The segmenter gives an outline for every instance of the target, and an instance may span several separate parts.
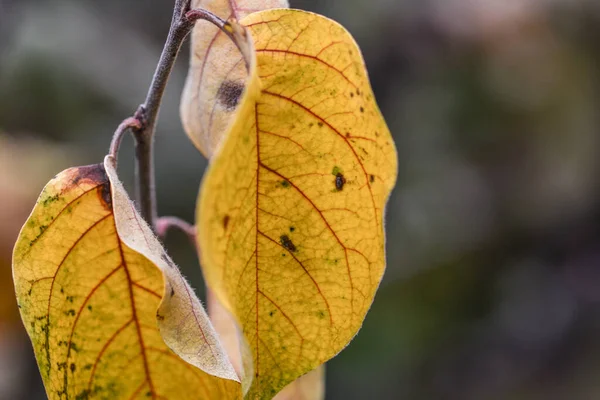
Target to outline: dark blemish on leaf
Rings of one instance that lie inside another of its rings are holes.
[[[88,305],[87,308],[89,311],[92,311],[92,306],[90,305]]]
[[[321,127],[323,127],[323,123],[322,122],[318,122],[318,126]]]
[[[58,362],[56,363],[58,370],[66,369],[67,367],[67,363],[65,362],[58,363]]]
[[[308,125],[310,129],[314,124],[315,123],[310,122],[312,123],[308,123],[310,124]]]
[[[70,364],[70,369],[72,373],[74,373],[76,369],[76,365],[73,363]]]
[[[282,253],[282,257],[286,257],[286,254],[284,253]]]
[[[292,226],[289,228],[290,232],[294,232],[295,231],[295,227],[293,226]]]
[[[168,256],[164,253],[161,254],[161,258],[169,267],[173,268],[177,268],[175,266]]]
[[[361,94],[360,90],[358,88],[356,91],[356,94],[360,96]]]
[[[165,317],[161,315],[158,313],[157,312],[156,317],[159,321],[163,321],[165,318]]]
[[[348,131],[345,136],[347,137],[345,138],[350,138],[351,136],[351,135]]]
[[[44,207],[46,207],[59,199],[59,195],[57,193],[56,195],[48,197],[45,199],[44,199],[42,203]]]
[[[364,113],[364,109],[361,105],[360,110],[361,111],[359,112]]]
[[[146,397],[152,397],[152,391],[151,393],[150,391],[146,393]]]
[[[287,235],[283,235],[281,236],[280,237],[280,241],[283,247],[290,251],[291,252],[295,252],[297,251],[296,247],[291,240]]]
[[[78,352],[79,352],[79,348],[75,343],[71,342],[70,347],[73,351]]]
[[[273,316],[275,312],[274,311],[270,311],[269,314],[270,318],[271,317]]]
[[[335,180],[336,189],[339,191],[343,190],[343,188],[346,182],[346,180],[342,173],[337,172]]]
[[[325,312],[321,310],[317,312],[317,316],[321,319],[323,319],[325,316]]]
[[[377,137],[379,137],[379,134],[376,130],[375,135]]]
[[[85,370],[91,370],[93,367],[93,365],[91,364],[87,364],[82,368]]]
[[[367,153],[366,149],[362,148],[360,149],[367,155],[368,155],[368,151]]]
[[[287,180],[283,180],[281,183],[281,185],[283,188],[287,188],[291,187],[291,183]]]
[[[371,183],[373,183],[375,181],[375,177],[374,175],[370,175],[370,179],[369,177]]]
[[[68,301],[71,303],[73,303],[74,299],[74,296],[67,296],[66,299]]]
[[[228,226],[230,220],[230,216],[229,215],[225,215],[223,219],[223,228],[226,230]]]
[[[92,164],[94,165],[85,166],[73,169],[70,172],[70,181],[68,185],[66,185],[65,190],[70,190],[77,186],[83,182],[89,183],[93,185],[101,185],[109,182],[108,178],[105,171],[103,164]]]
[[[106,210],[108,211],[112,211],[112,201],[111,190],[109,182],[105,182],[100,188],[99,192],[101,203]]]
[[[62,287],[60,290],[61,295],[62,294],[64,294],[64,290]]]
[[[350,94],[351,99],[352,98],[354,97],[354,93],[352,91]]]
[[[69,309],[71,310],[66,311],[64,314],[68,316],[74,316],[76,315],[76,311],[73,309]]]
[[[244,90],[244,86],[242,83],[231,81],[225,81],[221,86],[217,94],[217,99],[218,103],[224,107],[228,111],[233,111],[237,106]]]
[[[170,297],[172,298],[175,294],[175,290],[172,288],[171,287]]]

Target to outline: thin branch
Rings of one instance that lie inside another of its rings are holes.
[[[200,19],[206,20],[218,26],[242,50],[239,25],[228,22],[205,10],[190,10],[191,0],[176,0],[169,33],[144,103],[139,108],[134,117],[141,123],[141,127],[134,130],[136,161],[136,196],[142,217],[154,228],[158,217],[157,213],[154,165],[154,154],[153,143],[160,106],[166,86],[175,62],[184,41],[191,31],[196,21]],[[117,151],[123,134],[121,133],[115,137],[115,147]],[[113,154],[113,149],[111,145],[111,154]]]
[[[116,159],[117,159],[117,155],[123,139],[124,135],[130,130],[134,131],[142,129],[142,123],[135,117],[130,117],[121,122],[121,123],[114,132],[111,144],[110,146],[109,155]]]
[[[193,9],[188,11],[185,16],[190,22],[194,22],[198,20],[204,20],[209,22],[216,26],[223,31],[227,22],[218,16],[207,10],[201,9]]]
[[[190,21],[204,20],[210,22],[221,30],[224,34],[228,36],[240,51],[242,53],[247,69],[249,70],[251,56],[250,55],[250,47],[248,43],[245,30],[236,20],[232,19],[226,21],[209,11],[202,9],[194,9],[186,12],[186,18]]]
[[[177,217],[168,216],[159,218],[156,223],[156,232],[159,238],[164,239],[166,235],[169,230],[174,228],[180,230],[188,236],[194,247],[196,247],[196,230],[194,226],[183,220]]]
[[[176,0],[170,30],[165,44],[144,104],[140,106],[138,114],[140,120],[143,124],[142,129],[135,131],[136,175],[136,196],[142,217],[153,227],[157,218],[153,143],[160,106],[167,83],[181,46],[193,27],[193,23],[184,16],[190,7],[190,0]]]

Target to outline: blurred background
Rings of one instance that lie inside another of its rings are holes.
[[[361,332],[346,350],[328,364],[327,399],[501,399],[600,400],[600,158],[600,1],[592,0],[290,0],[293,7],[319,12],[344,24],[361,44],[377,98],[397,143],[400,179],[387,209],[388,261],[386,276]],[[99,162],[107,150],[113,129],[143,101],[170,22],[172,1],[102,0],[0,0],[0,400],[45,399],[34,358],[17,312],[10,272],[11,251],[17,234],[45,183],[65,167]],[[176,67],[163,106],[157,139],[157,176],[160,214],[192,219],[197,190],[206,162],[184,135],[178,116],[179,98],[187,69],[187,47]],[[194,255],[183,235],[173,232],[167,243],[170,252],[202,295],[202,278]],[[121,152],[125,179],[131,184],[130,140]]]

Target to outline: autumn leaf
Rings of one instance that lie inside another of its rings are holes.
[[[248,398],[271,398],[286,385],[339,353],[357,333],[372,302],[385,268],[383,210],[396,179],[397,158],[393,140],[374,99],[360,51],[349,33],[334,21],[311,13],[295,10],[269,10],[252,14],[242,20],[254,42],[256,59],[250,60],[250,75],[234,121],[211,161],[200,191],[197,211],[198,240],[204,272],[209,285],[222,303],[236,318],[250,347],[254,366],[254,379]]]
[[[239,51],[229,38],[218,28],[204,21],[198,21],[192,33],[192,50],[190,68],[183,94],[181,106],[181,117],[186,132],[192,141],[205,156],[211,157],[222,136],[226,132],[243,90],[247,74],[245,64]],[[288,8],[288,0],[195,0],[191,4],[192,8],[204,8],[226,20],[232,18],[238,20],[253,12],[273,8]]]
[[[285,387],[275,396],[274,400],[323,400],[325,397],[325,387],[324,383],[325,377],[325,367],[322,365],[316,369],[300,377]]]
[[[107,157],[104,164],[69,169],[56,176],[43,190],[31,215],[20,233],[13,255],[13,277],[22,318],[30,337],[49,399],[135,399],[139,398],[166,399],[233,398],[242,396],[236,376],[200,303],[189,286],[133,207],[116,176],[112,158]]]

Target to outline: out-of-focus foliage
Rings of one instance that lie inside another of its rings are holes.
[[[600,200],[599,159],[595,154],[600,147],[600,70],[600,4],[594,0],[515,0],[510,2],[475,0],[375,0],[371,1],[291,0],[292,7],[317,11],[346,25],[364,51],[375,94],[397,144],[400,160],[398,186],[387,209],[388,265],[384,282],[360,334],[347,350],[329,364],[326,386],[328,399],[587,399],[600,397],[595,379],[600,362]],[[0,194],[3,204],[13,204],[15,219],[19,204],[31,205],[45,182],[66,165],[94,163],[106,152],[111,131],[142,101],[169,25],[172,1],[161,1],[146,5],[134,0],[62,0],[0,0],[0,127],[14,143],[29,137],[54,141],[52,149],[75,145],[84,150],[79,160],[32,168],[39,176],[20,179],[24,167],[4,168],[1,173],[32,189],[29,200],[16,201],[15,194]],[[160,213],[193,218],[195,187],[204,161],[183,134],[177,111],[187,63],[181,59],[168,91],[159,127],[157,162]],[[18,321],[3,318],[0,324],[0,398],[42,400],[42,392],[31,383],[40,379]],[[198,289],[202,286],[199,269],[184,237],[174,234],[167,247]],[[2,268],[8,268],[10,249],[15,239],[2,225]],[[125,147],[121,163],[125,176],[129,171]],[[30,367],[14,368],[25,356],[29,357]]]

